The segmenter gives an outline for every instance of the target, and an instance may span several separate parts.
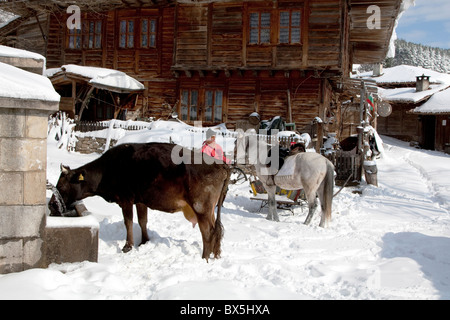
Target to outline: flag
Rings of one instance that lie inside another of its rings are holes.
[[[374,109],[374,100],[371,94],[370,94],[368,98],[367,97],[367,102],[370,106],[370,111],[373,111]]]

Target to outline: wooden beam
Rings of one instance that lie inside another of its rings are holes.
[[[305,69],[308,65],[308,61],[309,39],[309,17],[311,13],[310,6],[310,0],[305,0],[304,3],[303,18],[301,23],[302,25],[301,29],[302,47],[303,51],[302,52],[302,65]]]

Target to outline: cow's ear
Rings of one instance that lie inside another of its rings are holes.
[[[61,173],[67,175],[70,171],[70,167],[68,166],[64,166],[62,163],[60,166]]]

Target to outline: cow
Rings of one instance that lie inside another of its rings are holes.
[[[142,233],[142,244],[149,241],[147,230],[147,207],[156,210],[172,213],[182,211],[186,219],[191,222],[194,226],[198,223],[203,242],[203,249],[202,258],[208,260],[212,252],[215,258],[219,258],[221,253],[221,242],[223,235],[223,228],[220,217],[221,207],[227,191],[230,174],[229,166],[210,159],[206,159],[207,155],[194,155],[194,151],[182,148],[173,144],[161,143],[122,144],[109,150],[97,159],[85,165],[73,170],[66,166],[61,166],[61,173],[56,186],[62,200],[57,199],[54,194],[48,203],[52,215],[61,215],[61,206],[58,202],[63,201],[67,209],[77,201],[92,196],[97,195],[109,202],[115,202],[121,207],[127,233],[126,242],[122,251],[129,252],[134,247],[132,224],[133,226],[133,205],[136,204],[139,225]],[[201,159],[200,163],[194,164],[182,162],[175,165],[172,154],[179,155],[189,155],[188,159]],[[216,205],[218,206],[216,219],[214,213]]]

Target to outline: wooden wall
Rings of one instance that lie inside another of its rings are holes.
[[[377,129],[380,134],[391,136],[401,139],[406,140],[411,140],[418,141],[419,137],[419,126],[418,115],[406,113],[414,107],[410,104],[392,104],[392,113],[387,117],[381,117],[377,118]]]
[[[344,67],[348,70],[349,59],[348,44],[343,40],[348,39],[348,16],[347,11],[342,9],[343,5],[342,1],[315,0],[297,1],[217,3],[201,4],[178,4],[176,10],[176,21],[175,68],[184,69],[244,68],[248,69],[267,68],[287,69],[298,68],[326,68],[334,70],[339,70]],[[294,9],[301,10],[301,44],[279,44],[278,34],[279,30],[277,21],[280,10]],[[255,45],[249,43],[249,13],[254,12],[271,12],[271,28],[270,43]]]
[[[345,1],[315,0],[281,1],[221,2],[187,4],[179,3],[173,6],[156,8],[120,9],[102,13],[84,14],[83,19],[103,19],[102,48],[96,49],[71,50],[66,47],[66,35],[65,16],[52,15],[49,21],[49,36],[47,48],[47,64],[49,68],[71,63],[90,66],[96,66],[121,70],[145,84],[146,90],[137,102],[137,107],[143,110],[144,116],[167,117],[170,111],[162,105],[167,103],[174,107],[180,99],[180,90],[184,88],[221,88],[224,93],[223,121],[232,125],[257,110],[264,120],[280,115],[289,121],[289,101],[292,118],[299,130],[307,131],[315,116],[323,118],[326,108],[330,105],[332,90],[329,81],[321,75],[324,70],[330,75],[340,75],[348,58],[348,53],[342,53],[342,48],[346,49],[345,34],[348,24],[348,13],[342,8]],[[157,19],[157,48],[141,49],[136,46],[132,49],[119,48],[119,20],[130,18],[153,17]],[[301,41],[297,44],[278,44],[278,20],[280,10],[301,10]],[[271,27],[270,44],[249,45],[249,14],[256,11],[271,12]]]

